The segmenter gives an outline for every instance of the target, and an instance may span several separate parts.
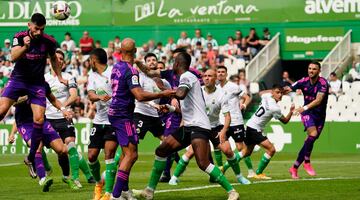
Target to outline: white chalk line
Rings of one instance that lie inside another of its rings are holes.
[[[324,177],[326,178],[308,178],[293,180],[295,179],[283,179],[273,180],[255,181],[251,183],[254,184],[262,184],[273,183],[292,182],[311,181],[317,181],[336,180],[345,180],[360,179],[360,177],[336,177],[328,178]],[[206,189],[211,188],[215,188],[222,187],[219,185],[205,185],[207,186],[202,186],[186,188],[170,189],[162,190],[158,190],[154,192],[156,193],[162,193],[173,192],[190,191]],[[240,183],[233,183],[235,184],[230,184],[234,186],[241,185]]]
[[[13,166],[20,165],[23,163],[3,163],[5,164],[0,164],[0,167],[4,167]]]

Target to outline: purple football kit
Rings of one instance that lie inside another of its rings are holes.
[[[317,106],[311,109],[305,111],[300,115],[306,131],[310,127],[315,126],[318,132],[318,136],[319,136],[324,126],[326,115],[327,102],[328,98],[329,90],[329,86],[327,80],[321,76],[315,84],[311,84],[309,77],[305,77],[300,80],[294,83],[291,87],[292,90],[295,91],[299,88],[302,92],[304,97],[304,105],[307,105],[316,99],[318,92],[324,93],[325,95],[321,103]]]
[[[131,91],[132,88],[140,87],[138,71],[128,63],[123,61],[121,61],[114,65],[111,76],[112,90],[112,101],[109,108],[108,114],[109,120],[115,131],[119,145],[124,146],[128,146],[129,143],[138,144],[138,137],[133,120],[133,117],[135,105],[135,98]]]
[[[39,38],[35,39],[31,39],[30,46],[26,52],[23,57],[16,61],[14,68],[9,81],[6,86],[2,95],[4,97],[12,99],[16,101],[20,96],[28,95],[31,104],[36,104],[44,107],[46,106],[45,85],[44,73],[46,64],[46,60],[48,55],[54,55],[56,48],[56,42],[53,38],[46,34],[44,34]],[[30,35],[29,30],[16,33],[13,39],[12,47],[20,46],[24,46],[23,38]]]

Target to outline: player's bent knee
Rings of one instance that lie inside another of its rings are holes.
[[[166,140],[162,142],[160,146],[156,148],[155,153],[157,156],[162,157],[166,157],[172,154],[173,153],[172,149],[171,144],[167,143]]]
[[[208,166],[209,166],[210,162],[211,161],[206,160],[208,161],[204,160],[200,160],[202,161],[197,162],[199,168],[203,171],[205,171]]]

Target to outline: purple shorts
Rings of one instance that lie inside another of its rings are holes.
[[[319,137],[321,133],[325,123],[325,117],[314,117],[313,115],[305,114],[306,115],[301,115],[301,119],[304,125],[305,129],[305,131],[310,127],[311,127],[315,126],[317,130],[318,134]]]
[[[34,104],[39,105],[43,107],[46,107],[46,92],[45,85],[34,85],[15,80],[11,79],[10,79],[5,87],[3,92],[2,97],[6,97],[11,99],[17,101],[18,98],[27,94],[31,104]]]
[[[121,146],[128,146],[129,143],[131,143],[135,145],[137,145],[139,141],[134,122],[133,121],[133,120],[126,119],[122,119],[117,117],[113,117],[109,116],[109,120],[112,126],[115,131],[118,143]]]
[[[179,114],[172,113],[168,113],[168,114],[163,116],[162,119],[165,124],[165,129],[163,135],[166,137],[170,135],[176,131],[180,126],[181,120],[181,116],[177,115]]]
[[[43,126],[43,131],[42,140],[44,144],[46,147],[50,147],[50,143],[55,140],[60,138],[60,137],[56,131],[53,128],[49,122],[45,121],[45,122]],[[33,129],[33,124],[31,123],[23,123],[25,124],[18,125],[17,130],[18,128],[18,131],[21,135],[24,141],[27,143],[31,140],[31,137]]]

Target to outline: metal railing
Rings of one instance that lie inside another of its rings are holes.
[[[349,30],[345,35],[326,56],[321,63],[322,65],[321,74],[324,78],[328,78],[330,75],[330,73],[334,72],[340,66],[350,57],[351,57],[351,34],[352,30]]]
[[[265,47],[252,59],[246,67],[246,75],[248,80],[252,82],[256,80],[260,74],[262,72],[268,67],[270,63],[272,63],[275,59],[279,58],[280,50],[279,39],[280,33],[277,33]]]

